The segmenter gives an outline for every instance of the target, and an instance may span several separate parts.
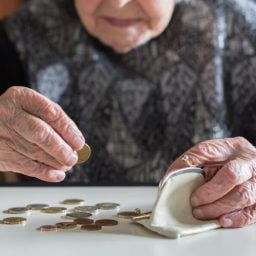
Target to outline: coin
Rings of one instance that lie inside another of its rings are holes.
[[[67,208],[63,207],[49,207],[47,208],[43,208],[41,211],[45,213],[53,214],[64,213],[66,212]]]
[[[118,212],[117,215],[118,218],[127,219],[133,219],[131,218],[141,215],[137,212],[133,211],[125,211],[121,212]]]
[[[13,207],[15,208],[10,208],[6,211],[3,213],[14,214],[26,214],[30,213],[29,209],[25,207]]]
[[[83,212],[72,212],[74,213],[70,213],[66,214],[66,217],[72,219],[87,218],[91,217],[92,215],[91,213]]]
[[[38,228],[38,230],[42,232],[57,232],[57,226],[55,225],[44,225]]]
[[[91,154],[91,149],[88,144],[85,144],[83,148],[81,150],[77,151],[78,159],[77,164],[80,164],[86,162],[89,158]]]
[[[100,220],[96,220],[95,223],[96,225],[105,226],[113,226],[118,225],[118,221],[111,219],[98,219]]]
[[[104,202],[100,203],[96,204],[96,205],[99,209],[106,210],[111,210],[118,209],[120,205],[121,204],[110,202]]]
[[[39,211],[45,208],[47,208],[50,206],[47,204],[30,204],[25,207],[28,208],[30,210],[35,211]]]
[[[94,214],[98,213],[98,208],[95,206],[91,206],[87,205],[89,206],[80,206],[76,207],[73,209],[71,210],[74,212],[83,212],[96,213]]]
[[[97,231],[102,229],[102,226],[94,224],[89,224],[91,225],[82,225],[80,229],[84,231]]]
[[[94,222],[94,220],[93,219],[85,218],[77,218],[79,219],[75,219],[74,222],[75,223],[79,225],[87,225],[95,223]]]
[[[5,224],[12,225],[21,224],[25,224],[27,220],[26,218],[18,217],[11,217],[3,219],[3,223]]]
[[[84,203],[85,201],[82,199],[67,199],[63,201],[62,204],[69,205],[79,205]]]
[[[56,224],[57,228],[60,229],[68,230],[71,229],[75,229],[77,226],[77,224],[73,222],[60,222]]]

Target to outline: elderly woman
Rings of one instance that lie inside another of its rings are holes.
[[[256,185],[255,180],[256,168],[255,155],[256,128],[255,99],[256,89],[255,16],[256,4],[249,0],[189,0],[185,1],[165,0],[74,0],[31,0],[16,14],[2,23],[0,33],[0,83],[1,87],[0,106],[0,170],[17,172],[51,182],[61,182],[66,176],[66,182],[74,182],[116,184],[158,183],[171,162],[168,172],[186,165],[180,156],[185,150],[188,164],[204,167],[207,182],[192,195],[191,200],[195,216],[202,219],[219,218],[222,227],[240,227],[256,221]],[[87,164],[74,166],[77,161],[76,151],[82,148],[85,141],[92,146],[93,155]]]

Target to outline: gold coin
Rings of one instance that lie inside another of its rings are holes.
[[[129,219],[133,219],[131,218],[141,215],[137,212],[133,211],[125,211],[121,212],[118,212],[117,215],[118,218]]]
[[[87,225],[95,223],[94,222],[94,220],[93,219],[85,218],[77,218],[79,219],[75,219],[74,222],[75,223],[79,225]]]
[[[82,199],[67,199],[63,201],[62,204],[69,205],[79,205],[84,204],[85,201]]]
[[[43,208],[41,211],[45,213],[53,214],[64,213],[66,212],[67,208],[63,207],[49,207],[47,208]]]
[[[87,144],[85,144],[83,148],[81,150],[77,151],[78,159],[77,164],[80,164],[86,162],[89,158],[91,154],[91,149],[89,145]]]
[[[106,210],[111,210],[118,209],[120,205],[121,204],[110,202],[104,202],[100,203],[96,204],[96,205],[99,209]]]
[[[15,208],[10,208],[6,211],[5,212],[5,213],[12,214],[26,214],[30,213],[29,209],[25,207],[13,207]]]
[[[73,222],[60,222],[56,224],[57,228],[60,229],[68,230],[71,229],[75,229],[77,226],[77,224]]]
[[[111,219],[98,219],[100,220],[96,220],[95,223],[96,225],[105,226],[113,226],[118,225],[118,221]]]
[[[28,208],[30,210],[35,211],[39,211],[45,208],[47,208],[50,206],[47,204],[30,204],[25,207]]]
[[[102,229],[102,226],[94,224],[89,224],[91,225],[82,225],[80,229],[83,231],[97,231]]]
[[[91,217],[92,215],[91,213],[83,212],[72,212],[74,213],[70,213],[66,214],[66,217],[72,219],[87,218]]]
[[[21,224],[25,224],[27,220],[26,218],[18,217],[11,217],[3,219],[3,223],[5,224],[12,225]]]
[[[42,232],[57,232],[57,226],[55,225],[44,225],[38,228],[38,230]]]

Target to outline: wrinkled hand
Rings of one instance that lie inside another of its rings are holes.
[[[76,151],[82,148],[85,142],[84,137],[73,122],[64,112],[61,107],[33,90],[22,87],[12,87],[0,96],[0,171],[12,171],[35,177],[45,181],[54,182],[62,181],[65,177],[65,171],[69,170],[77,161],[77,156]]]
[[[206,183],[193,192],[191,198],[191,204],[193,208],[193,215],[199,219],[213,219],[218,218],[222,227],[242,227],[250,224],[256,222],[256,149],[245,139],[241,137],[231,138],[205,141],[198,144],[193,147],[185,153],[189,158],[191,164],[204,168]],[[180,156],[169,168],[167,173],[176,169],[186,167]]]

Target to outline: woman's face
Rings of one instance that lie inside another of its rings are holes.
[[[167,26],[171,18],[176,0],[75,0],[76,8],[82,22],[89,33],[100,40],[100,41],[114,49],[116,52],[123,53],[127,52],[136,47],[143,44],[162,33]]]

